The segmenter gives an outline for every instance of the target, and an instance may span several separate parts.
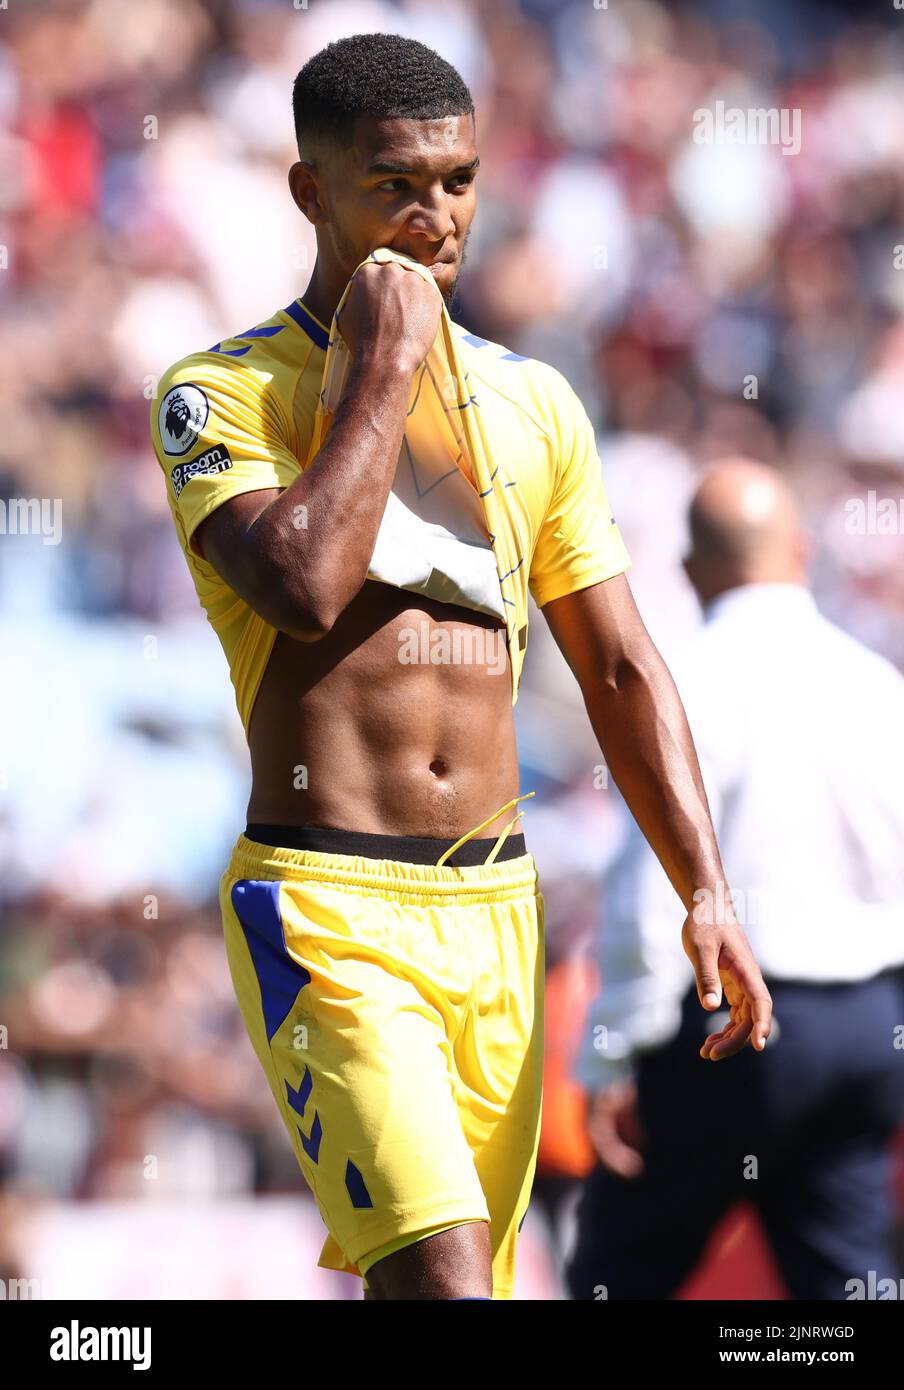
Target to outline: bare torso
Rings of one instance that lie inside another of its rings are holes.
[[[249,734],[253,779],[248,821],[275,824],[333,827],[370,833],[457,838],[518,794],[518,769],[511,698],[511,674],[503,630],[496,619],[368,580],[326,636],[312,643],[279,634],[255,704]],[[445,628],[451,652],[485,654],[483,660],[404,661],[407,633],[422,633],[424,623],[429,634]],[[516,812],[509,810],[480,834],[496,835]]]

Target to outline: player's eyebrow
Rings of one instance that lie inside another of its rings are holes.
[[[379,173],[390,174],[413,175],[419,171],[415,168],[388,161],[375,161],[368,165],[366,173],[371,174]],[[469,171],[476,171],[481,163],[478,155],[472,161],[458,165],[450,171],[449,175]]]

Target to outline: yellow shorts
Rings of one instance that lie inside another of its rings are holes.
[[[488,1220],[493,1258],[493,1298],[512,1296],[516,1239],[529,1201],[536,1162],[541,1109],[543,1042],[543,905],[532,855],[465,867],[438,866],[266,846],[240,836],[220,888],[229,967],[246,1025],[328,1231],[319,1265],[362,1275],[389,1252],[451,1225]]]

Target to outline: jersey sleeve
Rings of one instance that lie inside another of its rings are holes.
[[[169,498],[187,545],[200,523],[228,499],[244,492],[288,487],[302,470],[290,438],[290,428],[266,374],[209,360],[207,354],[182,361],[164,375],[151,409],[151,431],[155,454],[166,475]]]
[[[607,499],[594,430],[580,399],[561,374],[555,373],[553,432],[557,461],[557,476],[549,505],[538,530],[529,577],[531,595],[539,606],[622,573],[630,566],[630,558]]]

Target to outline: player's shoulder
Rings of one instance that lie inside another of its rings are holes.
[[[524,383],[527,388],[543,394],[559,394],[573,390],[564,375],[555,367],[539,359],[518,353],[505,345],[483,337],[452,321],[452,328],[456,342],[468,369],[511,387]]]
[[[160,379],[160,384],[177,385],[195,377],[202,378],[213,387],[226,386],[232,389],[240,389],[243,382],[249,390],[270,383],[291,358],[285,350],[289,341],[280,341],[292,324],[287,312],[282,309],[263,322],[225,338],[208,348],[191,351],[168,366]],[[296,344],[292,364],[297,368],[301,363]]]
[[[240,369],[228,360],[219,357],[211,349],[191,351],[170,364],[159,377],[156,397],[158,401],[178,389],[194,386],[207,392],[235,390],[243,377],[247,389],[252,389],[256,382],[257,373],[246,364]],[[188,398],[183,390],[183,398]]]
[[[168,454],[184,452],[198,442],[211,416],[220,417],[235,410],[258,413],[267,382],[263,372],[250,363],[239,364],[210,350],[192,351],[172,363],[160,376],[150,408],[151,437]]]
[[[201,429],[209,411],[252,411],[255,416],[276,410],[279,415],[291,418],[291,402],[299,373],[315,362],[319,345],[301,323],[293,322],[290,306],[266,320],[206,348],[190,352],[170,364],[159,378],[151,412],[152,433],[158,431],[162,440],[174,430],[180,435],[185,425]]]
[[[550,428],[558,428],[568,423],[583,412],[583,405],[574,389],[561,371],[543,360],[521,354],[504,345],[479,336],[453,321],[452,325],[457,345],[468,373],[545,421]]]

